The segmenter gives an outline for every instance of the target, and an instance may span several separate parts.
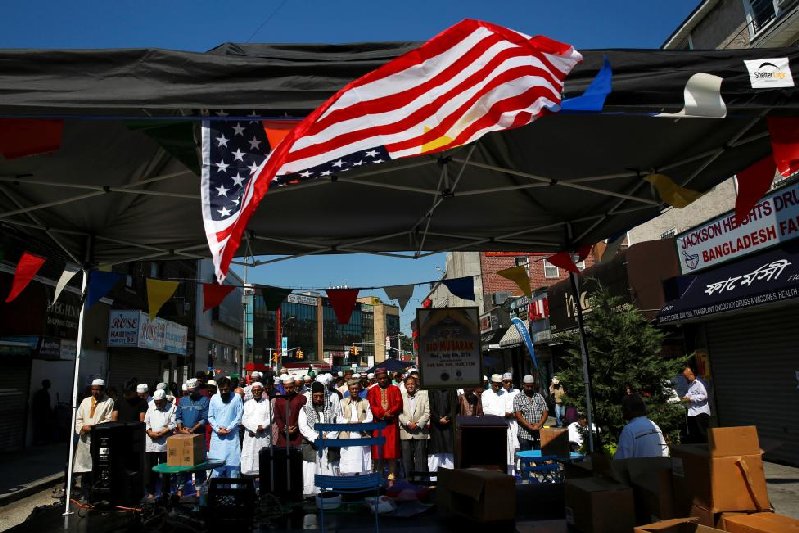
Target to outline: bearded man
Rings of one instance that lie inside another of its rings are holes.
[[[388,481],[394,481],[396,474],[397,460],[400,456],[399,426],[398,417],[402,410],[403,405],[402,394],[399,388],[391,383],[387,370],[379,367],[374,373],[378,384],[367,391],[367,398],[375,421],[382,421],[386,423],[386,427],[382,432],[385,437],[385,443],[382,449],[382,458],[388,462]],[[374,462],[381,458],[379,446],[372,446],[371,454]],[[381,430],[375,430],[372,437],[380,437]]]
[[[318,490],[314,485],[314,474],[337,475],[339,450],[335,448],[326,448],[320,456],[316,441],[320,438],[336,438],[338,432],[320,433],[316,428],[317,424],[329,424],[336,423],[337,417],[341,414],[339,401],[337,397],[331,398],[332,393],[327,392],[322,382],[316,381],[311,386],[310,399],[299,412],[298,420],[299,430],[303,437],[302,449],[303,461],[303,496],[312,497]]]
[[[241,454],[239,435],[239,427],[241,423],[243,414],[243,405],[240,397],[232,392],[230,378],[222,377],[217,382],[218,393],[212,397],[209,405],[208,418],[212,431],[208,458],[225,460],[225,466],[214,469],[213,477],[239,477]]]
[[[265,396],[263,383],[255,382],[250,387],[252,398],[245,402],[242,420],[242,424],[245,430],[243,440],[241,466],[242,474],[248,476],[258,476],[260,472],[259,452],[271,444],[271,427],[273,420],[273,414],[269,398]]]

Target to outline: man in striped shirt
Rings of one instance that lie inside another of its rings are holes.
[[[548,418],[548,412],[545,400],[535,389],[535,381],[533,375],[525,375],[523,379],[523,391],[514,398],[513,407],[518,425],[518,438],[521,451],[540,449],[540,435],[539,431]]]

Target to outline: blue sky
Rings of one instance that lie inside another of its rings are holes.
[[[4,3],[0,39],[0,48],[129,48],[154,47],[202,52],[224,42],[313,43],[338,43],[368,41],[425,41],[464,17],[491,21],[531,35],[540,34],[569,43],[579,49],[626,48],[657,48],[698,4],[698,0],[587,0],[552,2],[529,0],[405,0],[397,2],[350,0],[238,0],[234,2],[219,0],[81,0],[76,2],[30,0]],[[444,261],[443,253],[421,260],[398,260],[375,256],[351,255],[300,258],[251,269],[247,274],[250,282],[301,288],[322,288],[337,284],[358,287],[413,283],[440,279]],[[420,286],[402,316],[402,330],[407,332],[421,298],[425,296],[429,287]],[[382,291],[363,292],[384,297]]]

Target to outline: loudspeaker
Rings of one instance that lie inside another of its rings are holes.
[[[288,462],[286,448],[263,448],[259,454],[259,465],[261,494],[269,493],[289,501],[303,501],[303,478],[302,471],[303,463],[301,450],[297,448],[288,448]],[[272,478],[272,464],[274,464],[274,482]]]
[[[91,432],[91,448],[93,481],[89,496],[92,503],[107,502],[112,505],[136,505],[142,498],[144,494],[143,472],[144,466],[144,424],[140,422],[130,423],[110,422],[93,426]]]

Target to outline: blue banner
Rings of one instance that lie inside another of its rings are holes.
[[[535,353],[533,343],[528,330],[525,324],[522,320],[517,317],[514,317],[510,319],[512,323],[516,328],[523,340],[528,349],[534,368],[538,369],[537,358],[536,360]]]

